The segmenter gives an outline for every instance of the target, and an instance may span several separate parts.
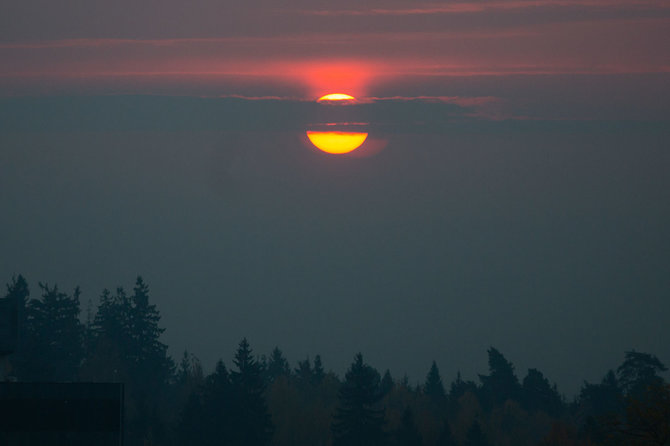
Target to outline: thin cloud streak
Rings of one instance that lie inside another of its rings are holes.
[[[395,16],[473,13],[545,8],[557,8],[578,7],[582,9],[591,8],[616,8],[623,9],[664,10],[670,9],[670,4],[655,0],[530,0],[528,1],[502,1],[462,2],[437,5],[428,3],[425,7],[392,9],[382,8],[359,9],[325,10],[304,10],[299,12],[306,15],[323,16],[373,16],[386,15]]]
[[[130,46],[173,47],[196,45],[219,44],[256,44],[260,45],[277,42],[298,44],[307,42],[311,44],[316,40],[317,42],[350,41],[360,37],[360,35],[346,35],[322,33],[308,35],[302,34],[266,37],[248,36],[204,38],[181,38],[147,39],[96,38],[66,39],[20,42],[0,42],[0,49],[31,49],[88,48]],[[376,35],[367,32],[365,36]],[[383,38],[391,36],[379,35]]]
[[[596,76],[607,75],[635,74],[665,74],[670,73],[670,66],[663,66],[649,70],[644,67],[616,66],[617,65],[587,68],[540,66],[499,66],[487,68],[474,65],[444,65],[442,66],[428,66],[423,69],[414,67],[389,69],[374,75],[379,78],[412,76],[421,77],[491,77],[514,76],[592,75]],[[280,77],[289,78],[295,76],[295,70],[288,72],[276,72],[271,65],[264,68],[255,68],[251,65],[246,69],[192,70],[172,71],[152,70],[140,71],[108,70],[92,70],[88,71],[76,70],[69,71],[65,70],[47,72],[33,71],[35,72],[23,71],[0,73],[0,78],[10,79],[17,78],[50,79],[117,78],[171,78],[196,79],[202,77],[228,77],[265,78]],[[235,97],[235,94],[221,96]],[[334,86],[331,90],[338,90]]]
[[[313,45],[317,43],[338,43],[349,44],[353,42],[359,42],[363,39],[378,42],[401,42],[456,38],[483,39],[490,38],[519,37],[537,35],[542,30],[529,27],[516,29],[444,31],[445,32],[392,32],[348,33],[344,34],[330,33],[315,33],[266,37],[243,36],[239,37],[193,38],[153,39],[114,39],[110,38],[90,39],[70,39],[16,42],[0,42],[0,49],[13,50],[69,49],[86,48],[124,47],[174,47],[208,45],[224,45],[228,44],[249,45],[283,44],[290,43],[302,45]]]
[[[263,76],[270,74],[294,78],[302,71],[325,65],[329,69],[313,74],[325,76],[344,61],[359,61],[345,64],[339,71],[353,70],[368,77],[401,75],[442,76],[519,74],[596,73],[667,73],[668,55],[654,50],[653,44],[669,38],[670,18],[635,18],[598,21],[587,20],[566,25],[551,24],[531,25],[504,29],[427,32],[290,35],[279,38],[248,37],[193,39],[74,39],[34,42],[17,42],[0,44],[0,59],[5,62],[0,69],[0,76],[95,76],[187,76],[200,75]]]

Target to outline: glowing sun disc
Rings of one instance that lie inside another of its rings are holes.
[[[317,100],[317,102],[324,101],[352,101],[356,98],[350,95],[339,93],[333,93],[331,94],[327,94],[321,97]]]
[[[343,154],[348,153],[360,147],[365,141],[368,136],[368,133],[356,132],[331,132],[307,131],[307,136],[314,146],[327,153],[336,154]]]

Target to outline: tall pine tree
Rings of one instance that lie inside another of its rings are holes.
[[[529,369],[526,377],[524,378],[522,386],[522,402],[525,409],[531,412],[540,410],[551,416],[555,416],[559,415],[563,408],[563,403],[556,387],[552,387],[542,373],[536,369]]]
[[[126,433],[130,441],[139,441],[159,435],[156,431],[161,430],[159,418],[166,395],[167,386],[173,375],[174,365],[172,360],[167,354],[167,346],[159,340],[164,329],[159,326],[160,314],[155,305],[149,302],[149,289],[141,277],[138,277],[132,295],[128,296],[123,288],[119,287],[113,295],[107,290],[103,291],[97,311],[90,329],[92,333],[90,337],[92,346],[83,369],[84,376],[89,379],[117,381],[126,383],[126,409],[129,414],[126,420]]]
[[[187,400],[181,413],[177,433],[180,444],[191,444],[205,446],[212,446],[224,444],[230,444],[232,426],[234,421],[232,415],[234,409],[231,401],[232,393],[230,375],[223,362],[219,360],[213,373],[206,378],[203,386],[191,394]]]
[[[358,353],[355,357],[354,361],[345,375],[345,380],[339,392],[339,406],[336,411],[331,429],[333,434],[333,446],[377,446],[385,444],[385,436],[383,429],[385,422],[384,409],[378,406],[382,396],[380,389],[380,375],[375,369],[363,362],[362,354]]]
[[[427,375],[426,381],[423,390],[424,394],[430,398],[432,402],[441,407],[446,401],[446,395],[445,391],[436,362],[434,360]]]
[[[313,373],[311,365],[309,358],[305,358],[307,359],[298,362],[297,366],[294,371],[295,377],[300,384],[305,387],[309,387],[313,382]]]
[[[12,362],[14,370],[11,372],[21,380],[31,373],[31,369],[40,368],[34,364],[34,359],[28,350],[33,343],[29,337],[30,333],[28,329],[28,301],[30,294],[29,288],[26,280],[22,275],[12,277],[12,282],[6,285],[7,291],[5,298],[12,299],[16,302],[17,313],[18,335],[16,349],[13,355]]]
[[[514,366],[496,349],[492,347],[488,351],[489,375],[479,375],[482,382],[481,392],[483,397],[481,401],[490,408],[503,403],[509,399],[519,400],[520,392],[520,385],[518,380],[514,373]]]
[[[266,378],[266,382],[271,383],[275,381],[278,378],[282,376],[289,377],[291,372],[289,365],[281,350],[277,347],[275,347],[270,355],[265,372]]]
[[[42,293],[41,299],[31,300],[28,304],[28,335],[31,341],[30,353],[39,364],[39,369],[33,369],[28,379],[51,381],[72,381],[77,379],[79,368],[83,359],[83,345],[84,327],[79,319],[80,309],[80,291],[77,286],[72,295],[60,292],[57,286],[50,287],[46,284],[39,283]]]
[[[320,385],[324,378],[325,374],[322,363],[321,356],[317,354],[314,359],[313,367],[312,372],[312,381],[314,385]]]
[[[384,374],[381,380],[380,385],[380,392],[382,395],[382,397],[386,396],[392,390],[394,386],[394,382],[389,369],[387,369]]]
[[[453,436],[449,423],[447,419],[445,419],[439,432],[436,442],[436,446],[457,446],[457,442]]]
[[[131,331],[131,300],[120,286],[113,295],[106,289],[101,294],[97,310],[89,329],[89,347],[85,364],[83,368],[84,377],[88,379],[118,382],[129,382],[133,366],[130,360],[130,350],[133,343]]]
[[[409,406],[406,406],[403,412],[400,425],[396,431],[395,436],[395,446],[421,446],[422,442],[422,437],[414,421],[413,414]]]
[[[130,333],[128,357],[132,363],[132,373],[135,379],[148,386],[150,383],[163,384],[170,378],[173,368],[173,362],[167,354],[167,346],[160,341],[160,337],[165,329],[159,327],[160,314],[155,305],[149,303],[149,289],[142,277],[138,275],[131,299],[131,307],[129,321]]]
[[[231,378],[234,408],[231,414],[232,427],[231,432],[230,444],[242,446],[264,446],[270,442],[273,430],[272,423],[265,399],[265,387],[260,366],[253,356],[248,341],[244,338],[240,343],[236,352],[234,362],[237,369],[231,372]]]

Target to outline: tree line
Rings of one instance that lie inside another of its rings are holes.
[[[670,445],[670,387],[661,375],[668,369],[654,354],[627,350],[620,367],[606,372],[599,383],[584,383],[579,394],[569,402],[538,369],[529,369],[520,380],[512,363],[495,347],[488,348],[488,374],[479,374],[477,382],[460,378],[460,373],[446,386],[435,361],[428,367],[424,382],[412,385],[407,377],[394,378],[388,369],[382,373],[364,361],[362,353],[357,353],[343,378],[325,369],[320,354],[291,366],[278,346],[268,355],[255,355],[246,338],[240,341],[230,369],[220,359],[211,373],[206,373],[195,355],[184,352],[177,364],[169,355],[167,345],[161,342],[160,312],[150,301],[149,287],[140,276],[129,293],[122,287],[102,291],[95,313],[90,310],[82,322],[79,287],[69,293],[39,282],[39,296],[32,299],[27,281],[20,274],[8,282],[6,296],[17,300],[19,311],[19,346],[11,358],[14,378],[21,381],[100,381],[125,383],[125,444],[134,445],[368,446],[657,445]]]

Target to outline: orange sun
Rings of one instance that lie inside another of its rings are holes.
[[[335,131],[331,132],[307,131],[307,135],[310,141],[319,149],[327,153],[336,154],[343,154],[348,153],[358,148],[364,143],[368,136],[368,133],[356,132],[339,132]]]
[[[352,96],[347,94],[337,93],[330,93],[332,94],[327,94],[321,97],[316,101],[318,102],[329,101],[353,101],[356,99]]]

